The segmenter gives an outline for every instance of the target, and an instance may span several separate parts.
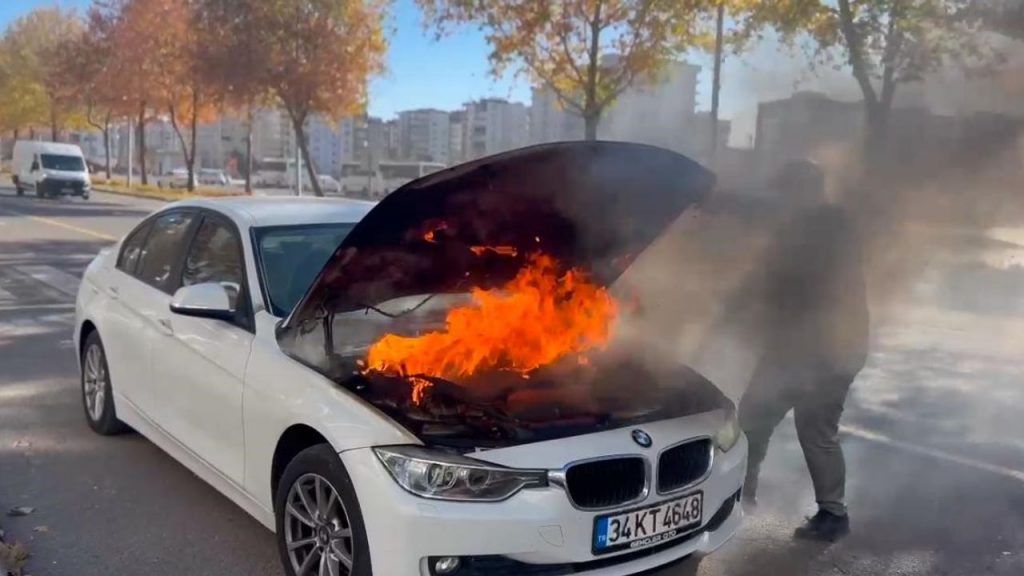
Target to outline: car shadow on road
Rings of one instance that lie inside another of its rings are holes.
[[[68,218],[82,217],[87,218],[125,218],[130,217],[141,218],[151,213],[150,209],[132,207],[117,203],[71,198],[44,199],[33,196],[16,196],[12,194],[0,194],[4,206],[22,213],[33,216],[47,217]]]

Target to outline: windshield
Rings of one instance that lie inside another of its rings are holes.
[[[84,160],[80,157],[66,155],[46,154],[42,154],[41,159],[42,167],[46,169],[62,171],[66,171],[81,172],[85,170]]]
[[[260,265],[261,281],[268,300],[271,313],[279,317],[285,317],[304,294],[329,257],[353,227],[354,223],[334,223],[256,228],[254,234],[258,261]]]

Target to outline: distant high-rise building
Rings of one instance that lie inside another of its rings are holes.
[[[463,149],[466,161],[524,146],[529,142],[528,131],[529,121],[526,106],[520,103],[513,103],[503,99],[490,98],[466,103],[465,108],[465,143]]]
[[[818,92],[801,91],[785,99],[759,103],[756,123],[755,154],[758,174],[762,180],[770,179],[787,161],[814,158],[825,146],[848,143],[857,139],[863,125],[863,103],[838,101]]]
[[[196,142],[196,161],[198,167],[222,169],[227,168],[240,175],[241,163],[245,160],[247,131],[244,117],[223,116],[212,122],[202,124],[198,127]]]
[[[339,174],[341,169],[343,143],[341,127],[342,121],[336,121],[321,115],[311,115],[303,127],[306,134],[309,155],[309,159],[313,164],[317,173],[330,175]]]
[[[452,112],[449,116],[450,122],[450,135],[449,156],[450,164],[454,165],[463,162],[467,159],[464,150],[466,138],[466,112],[462,110]]]
[[[636,80],[605,112],[598,126],[598,136],[602,139],[636,142],[654,145],[680,152],[693,154],[697,146],[693,132],[696,103],[697,81],[700,67],[684,62],[673,62],[652,78]],[[613,68],[618,65],[617,57],[610,56],[604,59],[604,65]]]
[[[262,108],[254,112],[253,119],[253,155],[257,164],[261,159],[276,158],[290,158],[294,156],[292,148],[292,125],[285,112],[275,108]]]
[[[693,124],[692,137],[692,145],[689,151],[695,159],[704,162],[710,162],[712,155],[711,151],[712,143],[712,121],[710,112],[700,112],[695,115]],[[728,147],[731,131],[731,121],[719,118],[715,127],[717,134],[717,149],[715,153],[716,157]]]
[[[605,110],[598,125],[598,137],[602,139],[645,143],[692,154],[697,146],[693,132],[696,101],[697,79],[701,67],[678,61],[671,63],[657,75],[647,79],[638,79]],[[540,87],[534,89],[530,118],[530,141],[536,143],[583,139],[585,126],[578,112],[565,107],[550,88]],[[619,65],[619,56],[608,55],[602,59],[602,66],[612,69]]]
[[[405,160],[449,163],[450,135],[450,121],[448,112],[434,109],[419,109],[399,112],[398,119],[399,141],[399,155]]]
[[[383,121],[382,129],[382,133],[384,153],[384,158],[393,160],[400,159],[401,153],[400,149],[401,143],[399,124],[396,119]]]
[[[388,158],[387,146],[386,123],[379,118],[365,115],[361,115],[344,119],[341,124],[342,140],[342,162],[349,163],[357,163],[364,167],[368,167]]]
[[[532,92],[532,100],[529,112],[529,142],[536,144],[550,142],[578,140],[584,138],[584,125],[583,120],[579,115],[565,109],[552,90],[544,87],[535,87]]]

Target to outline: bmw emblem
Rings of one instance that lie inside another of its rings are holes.
[[[648,448],[652,446],[653,441],[650,435],[644,431],[640,429],[634,429],[631,433],[632,438],[636,444],[644,448]]]

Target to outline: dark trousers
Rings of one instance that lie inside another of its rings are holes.
[[[794,410],[796,431],[812,480],[819,509],[841,515],[846,514],[845,495],[845,462],[838,436],[839,424],[848,390],[857,372],[802,367],[798,363],[769,358],[759,364],[739,406],[739,422],[747,437],[749,445],[748,467],[744,489],[745,494],[752,497],[756,495],[760,468],[767,451],[771,435],[790,409]]]

